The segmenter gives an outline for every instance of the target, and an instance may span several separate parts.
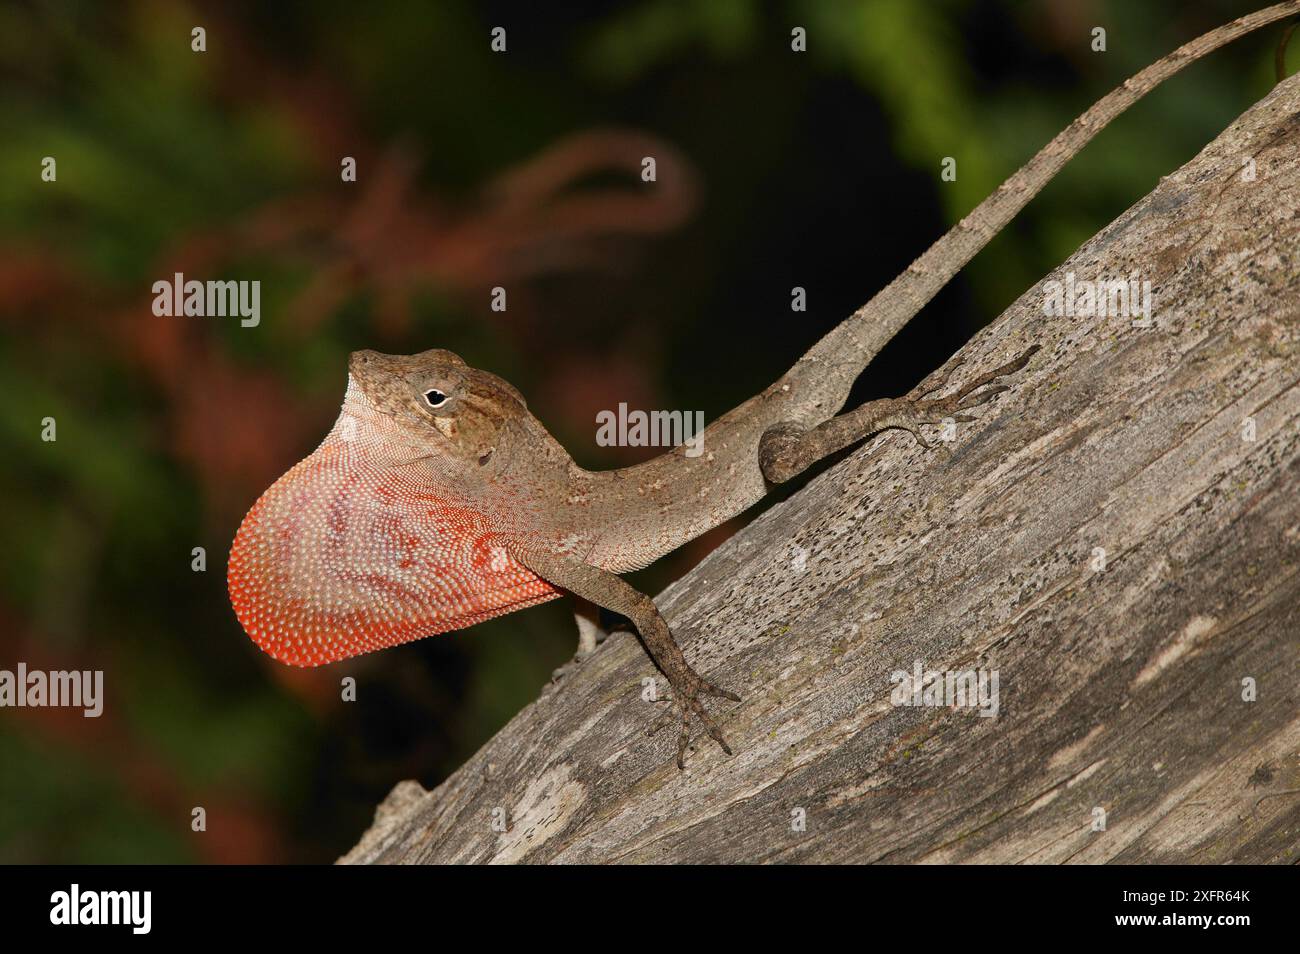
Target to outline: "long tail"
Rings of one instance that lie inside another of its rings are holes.
[[[855,379],[897,332],[959,272],[1099,131],[1166,79],[1190,63],[1244,35],[1300,11],[1300,0],[1289,0],[1252,13],[1194,39],[1135,75],[1097,102],[1057,136],[880,292],[814,345],[789,372],[786,378],[807,383],[822,420],[840,410]]]

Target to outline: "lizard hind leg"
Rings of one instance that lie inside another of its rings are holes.
[[[924,448],[932,446],[919,429],[921,424],[937,424],[949,417],[958,422],[968,422],[974,419],[962,412],[984,403],[1010,386],[994,382],[1023,368],[1040,346],[1034,345],[1013,360],[973,379],[947,398],[925,399],[924,395],[946,388],[950,376],[962,362],[959,358],[919,399],[897,398],[870,401],[850,412],[836,416],[810,429],[791,423],[777,424],[765,431],[759,444],[759,464],[765,478],[773,483],[781,483],[796,476],[814,463],[852,444],[890,428],[900,428],[909,431]]]

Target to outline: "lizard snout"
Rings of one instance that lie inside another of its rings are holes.
[[[354,375],[361,369],[376,363],[377,359],[382,357],[381,353],[371,350],[361,350],[350,353],[348,365],[349,369]]]

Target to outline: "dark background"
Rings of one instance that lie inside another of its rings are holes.
[[[708,421],[772,381],[813,341],[868,298],[1096,98],[1167,51],[1261,3],[1108,0],[783,2],[644,0],[627,4],[381,3],[6,3],[0,7],[0,540],[0,668],[104,669],[106,712],[96,721],[59,709],[0,710],[0,861],[329,861],[348,848],[397,780],[437,784],[535,695],[576,642],[567,600],[319,670],[293,670],[264,657],[239,629],[225,595],[225,555],[243,512],[279,474],[315,447],[337,415],[348,351],[448,348],[510,380],[581,465],[604,468],[640,461],[653,450],[595,446],[595,413],[618,407],[703,410]],[[903,393],[1063,258],[1192,155],[1271,86],[1277,27],[1245,40],[1178,75],[1097,139],[877,360],[855,399]],[[260,279],[262,324],[242,329],[236,319],[154,317],[151,284],[178,271],[193,279]],[[737,528],[729,524],[631,579],[655,593]],[[639,158],[658,157],[659,182],[639,182]],[[508,53],[489,52],[491,27],[507,28]],[[808,29],[808,53],[789,51],[791,27]],[[508,312],[488,309],[492,286],[508,288]],[[359,701],[340,702],[340,679],[357,677]],[[358,182],[340,182],[341,157],[357,158]],[[793,285],[807,288],[808,312],[790,312]],[[40,181],[41,157],[57,158],[58,181]],[[957,158],[957,181],[939,181],[942,157]],[[1092,27],[1107,28],[1107,53],[1090,50]],[[192,807],[207,809],[208,831],[190,831]],[[44,417],[57,418],[58,442],[39,440]],[[207,29],[207,52],[190,51],[192,27]],[[194,546],[207,549],[207,571],[190,570]]]

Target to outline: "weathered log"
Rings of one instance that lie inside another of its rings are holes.
[[[658,600],[695,667],[745,700],[711,705],[737,753],[729,759],[706,739],[677,770],[672,730],[646,738],[657,705],[641,698],[650,663],[632,635],[615,636],[556,690],[543,694],[435,791],[399,784],[345,862],[692,862],[767,861],[1296,862],[1300,857],[1300,309],[1300,78],[1284,82],[1195,158],[1080,249],[1046,281],[1149,280],[1153,321],[1109,315],[1045,316],[1046,283],[1035,286],[963,349],[954,385],[1038,343],[1043,348],[1014,384],[938,450],[925,451],[902,431],[877,438],[727,542]],[[997,670],[1000,708],[993,718],[969,708],[896,706],[891,675],[917,662],[929,670]]]

